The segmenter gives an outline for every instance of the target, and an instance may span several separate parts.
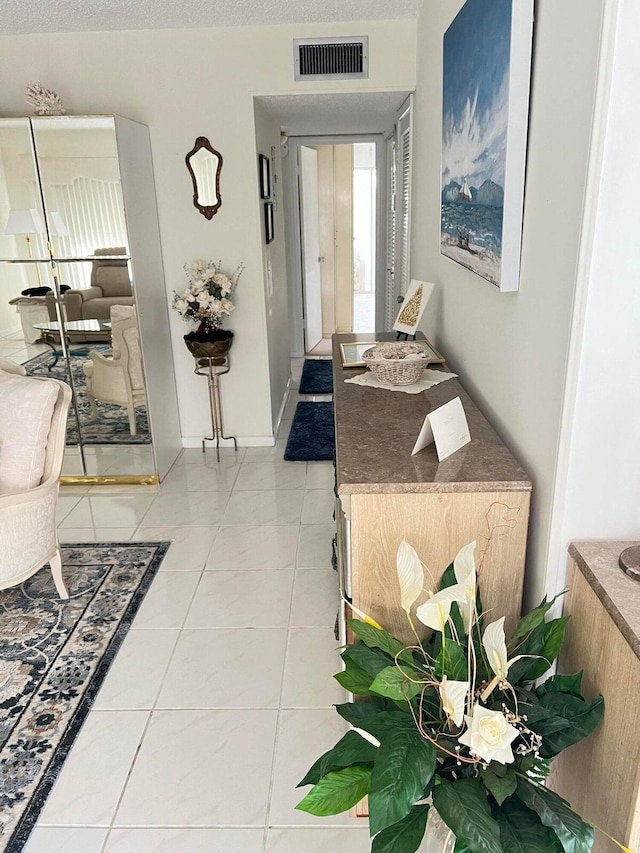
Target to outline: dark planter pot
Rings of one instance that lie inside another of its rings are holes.
[[[220,358],[225,356],[230,350],[233,340],[234,333],[228,330],[221,329],[217,329],[213,331],[202,331],[198,330],[190,333],[184,336],[185,343],[191,354],[197,358]]]

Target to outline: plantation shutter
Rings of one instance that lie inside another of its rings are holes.
[[[397,192],[396,215],[396,247],[397,257],[395,283],[395,296],[406,294],[410,280],[410,225],[411,191],[412,127],[411,112],[412,98],[406,102],[404,109],[399,118],[397,126]]]

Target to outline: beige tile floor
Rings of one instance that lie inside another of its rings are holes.
[[[296,400],[292,395],[276,448],[225,449],[220,463],[196,450],[185,450],[159,490],[62,490],[59,506],[59,533],[62,542],[172,540],[171,546],[59,776],[24,853],[346,853],[370,851],[367,828],[348,816],[318,819],[293,809],[302,792],[294,787],[314,760],[346,730],[331,705],[345,697],[331,676],[340,668],[333,626],[338,603],[336,577],[330,566],[332,527],[332,466],[327,463],[286,463],[281,459]]]

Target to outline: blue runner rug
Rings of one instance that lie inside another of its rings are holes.
[[[296,409],[284,455],[284,459],[288,461],[333,461],[335,453],[333,402],[299,402]]]
[[[303,366],[300,384],[299,393],[304,394],[333,394],[332,364],[332,359],[306,359]]]

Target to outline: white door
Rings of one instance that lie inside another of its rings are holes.
[[[309,353],[322,339],[322,303],[319,246],[318,168],[317,150],[304,146],[299,146],[299,156],[301,230],[305,341],[305,351]]]

